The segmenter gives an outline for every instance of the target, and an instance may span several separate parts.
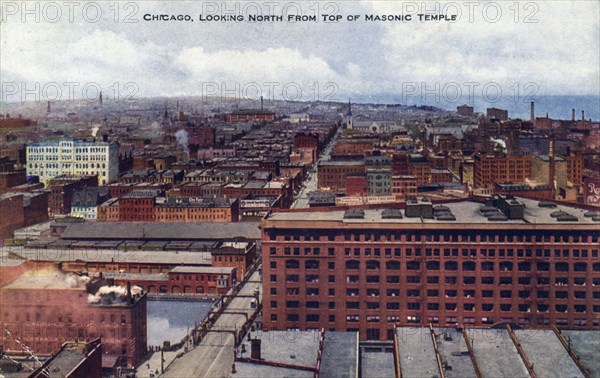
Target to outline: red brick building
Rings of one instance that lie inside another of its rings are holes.
[[[587,210],[524,199],[497,198],[486,203],[459,201],[436,206],[427,201],[409,202],[404,210],[392,209],[297,211],[273,212],[262,221],[263,276],[263,325],[265,329],[326,329],[338,331],[359,330],[362,339],[391,339],[395,325],[482,326],[506,322],[526,327],[550,329],[554,324],[562,328],[591,329],[600,327],[600,273],[598,221]]]
[[[23,208],[24,204],[24,195],[20,193],[7,193],[0,196],[0,214],[3,214],[0,217],[0,240],[13,238],[13,232],[19,228],[23,227],[25,220]],[[10,216],[6,216],[5,214],[10,214]]]
[[[225,115],[225,120],[228,122],[269,122],[275,120],[275,113],[268,111],[254,110],[251,109],[247,110],[242,110]]]
[[[49,201],[50,213],[53,215],[60,215],[69,214],[71,211],[71,205],[74,192],[81,190],[86,187],[98,187],[98,176],[80,176],[62,175],[56,177],[49,181],[48,186],[51,192],[50,194]]]
[[[47,221],[49,219],[48,212],[48,199],[49,195],[48,191],[40,190],[18,193],[10,192],[0,195],[0,240],[7,239],[12,239],[14,231],[20,228]]]
[[[496,182],[509,183],[522,183],[526,181],[525,179],[530,177],[531,173],[531,156],[513,156],[478,153],[474,157],[474,184],[475,188],[493,188]]]
[[[157,191],[132,191],[121,198],[118,203],[119,221],[134,221],[143,222],[141,221],[151,222],[155,221],[155,204],[157,195]]]
[[[346,196],[368,196],[368,179],[366,173],[356,173],[354,174],[350,174],[346,176]]]
[[[128,281],[133,285],[141,287],[145,291],[149,293],[197,294],[225,294],[236,282],[237,273],[235,268],[229,267],[201,267],[179,266],[172,269],[167,273],[124,273],[118,272],[110,273],[106,273],[105,276],[114,280],[117,285],[126,285]]]
[[[581,186],[583,179],[583,158],[582,154],[578,153],[574,153],[564,157],[566,161],[567,169],[567,180],[575,186]]]
[[[255,243],[243,242],[224,242],[219,245],[219,247],[211,252],[212,266],[217,267],[235,267],[237,274],[237,280],[241,281],[257,258],[257,249]]]
[[[155,216],[155,221],[160,222],[238,222],[240,218],[240,202],[238,198],[213,198],[191,197],[168,197],[161,199],[165,202],[157,203],[154,210]]]
[[[405,175],[396,175],[392,177],[392,185],[391,194],[397,198],[395,199],[403,200],[417,195],[417,180],[415,176]]]
[[[316,161],[318,156],[318,150],[319,138],[318,134],[304,133],[299,133],[294,136],[293,145],[294,151],[301,151],[306,154],[306,152],[310,154],[311,158],[310,162]]]
[[[27,262],[15,267],[1,267],[0,270],[14,270],[25,273],[15,275],[10,273],[4,274],[0,294],[2,301],[2,310],[0,314],[0,323],[11,333],[1,332],[0,343],[5,351],[21,352],[23,348],[16,342],[18,340],[28,346],[38,355],[50,355],[59,350],[64,342],[70,340],[101,337],[104,354],[117,357],[121,365],[132,367],[138,363],[146,353],[146,295],[121,287],[109,287],[111,283],[103,279],[94,279],[61,272],[55,264],[37,264],[33,262]]]
[[[318,188],[330,188],[333,192],[340,190],[345,191],[347,184],[347,176],[359,173],[366,174],[364,162],[362,161],[322,161],[318,167]]]

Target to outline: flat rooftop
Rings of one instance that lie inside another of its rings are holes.
[[[145,251],[137,250],[125,251],[121,250],[99,249],[88,250],[66,249],[34,249],[19,247],[2,247],[2,251],[6,253],[10,256],[26,260],[59,262],[63,261],[76,262],[74,261],[88,262],[111,263],[147,263],[171,265],[211,265],[212,261],[210,252]]]
[[[470,357],[466,342],[461,332],[453,328],[434,328],[434,331],[439,352],[442,359],[450,369],[445,369],[445,376],[448,378],[476,378],[476,372]]]
[[[325,378],[351,378],[359,376],[358,372],[359,368],[359,336],[358,332],[325,332],[321,365],[319,376]]]
[[[335,222],[345,224],[355,223],[414,224],[486,224],[503,225],[501,224],[520,225],[542,224],[547,225],[566,225],[570,226],[581,225],[593,225],[600,228],[600,223],[585,215],[591,211],[568,206],[561,205],[551,208],[539,207],[539,201],[518,198],[525,206],[523,219],[510,219],[503,221],[494,221],[489,219],[480,212],[485,204],[469,200],[458,202],[451,202],[433,205],[434,210],[439,205],[446,206],[457,219],[453,221],[427,219],[419,217],[406,217],[406,209],[400,209],[403,218],[386,219],[382,218],[383,207],[378,209],[364,209],[364,218],[358,219],[344,219],[345,210],[336,209],[319,211],[295,211],[273,212],[266,219],[273,221],[295,221],[308,222],[312,221],[327,222]],[[564,212],[577,218],[576,222],[560,222],[552,214],[560,211]]]
[[[181,274],[189,273],[196,274],[194,273],[203,274],[231,274],[233,267],[221,267],[203,266],[197,267],[199,266],[193,267],[179,266],[172,269],[169,273],[183,273]]]
[[[396,329],[397,337],[398,351],[400,359],[400,366],[402,377],[406,378],[415,377],[439,377],[440,375],[431,334],[428,327],[401,327]]]
[[[254,240],[260,239],[261,235],[258,222],[224,222],[218,223],[210,222],[93,222],[69,224],[60,237],[64,239],[95,239],[150,240],[189,240],[193,241],[204,240],[228,240],[238,237]]]
[[[41,290],[46,289],[85,290],[89,278],[81,278],[73,274],[67,274],[57,271],[35,271],[34,275],[27,272],[21,275],[7,285],[2,288],[5,289],[37,289]]]

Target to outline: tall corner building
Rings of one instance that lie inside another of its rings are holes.
[[[392,338],[394,325],[487,326],[502,323],[517,324],[525,328],[547,328],[596,329],[600,327],[600,261],[599,256],[600,212],[513,197],[496,197],[483,203],[471,200],[462,200],[435,205],[424,199],[410,199],[403,209],[366,209],[272,212],[262,222],[263,278],[263,320],[265,329],[325,329],[339,331],[359,331],[362,339],[382,340]]]
[[[117,143],[111,142],[90,142],[78,141],[67,138],[62,138],[57,140],[28,143],[26,147],[27,176],[39,176],[41,182],[45,184],[54,177],[64,174],[82,176],[97,175],[99,185],[103,185],[118,179],[119,148]]]

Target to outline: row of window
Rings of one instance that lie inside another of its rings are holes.
[[[525,234],[521,233],[500,231],[496,232],[474,231],[423,233],[411,232],[387,232],[383,231],[375,232],[359,232],[361,231],[339,233],[329,232],[317,232],[306,230],[301,234],[280,234],[275,230],[270,230],[269,237],[271,241],[281,240],[286,241],[344,241],[367,242],[371,241],[382,242],[438,242],[461,243],[468,242],[491,243],[513,243],[517,244],[524,243],[598,243],[599,234],[595,232],[584,232],[556,233],[552,231]]]
[[[364,302],[362,307],[360,301],[347,301],[345,304],[345,309],[356,310],[363,308],[367,310],[378,310],[383,305],[379,302]],[[573,312],[578,313],[583,313],[587,311],[587,306],[584,304],[577,304],[570,306],[563,304],[556,304],[553,309],[559,313],[566,313],[569,309]],[[458,303],[446,303],[442,306],[438,303],[428,303],[425,308],[430,311],[438,311],[443,308],[447,311],[457,311],[458,307]],[[514,307],[519,312],[530,312],[534,310],[534,306],[530,304],[519,304]],[[300,301],[287,300],[285,304],[285,309],[295,309],[303,307]],[[480,311],[489,312],[494,311],[495,303],[484,303],[479,305]],[[388,310],[400,310],[401,306],[401,302],[387,302],[384,307]],[[413,310],[417,311],[422,309],[422,304],[418,302],[409,302],[407,305],[407,310]],[[509,303],[507,304],[498,304],[497,308],[502,312],[509,312],[513,311],[513,305]],[[546,304],[537,304],[535,308],[537,312],[542,313],[549,312],[550,306]],[[316,301],[306,301],[305,306],[309,309],[320,309],[320,302]],[[462,307],[464,311],[476,311],[476,304],[472,303],[464,303]],[[591,310],[595,313],[600,313],[600,305],[593,305]],[[328,302],[328,309],[332,310],[336,308],[336,302]],[[270,305],[272,309],[278,308],[278,301],[271,301]]]
[[[551,263],[545,262],[538,262],[534,264],[527,262],[520,262],[516,264],[510,261],[503,261],[498,263],[497,268],[501,271],[512,271],[516,268],[519,271],[530,271],[534,266],[538,272],[546,272],[550,271]],[[439,270],[443,267],[447,271],[458,271],[460,266],[463,271],[474,271],[478,268],[476,262],[470,261],[463,261],[461,265],[455,261],[447,261],[442,264],[438,261],[427,261],[424,265],[427,270]],[[479,264],[480,270],[485,271],[494,271],[496,268],[496,263],[491,261],[484,261]],[[319,269],[321,264],[319,260],[304,260],[304,269]],[[400,270],[401,266],[400,262],[396,260],[385,261],[385,266],[386,270]],[[285,269],[299,269],[301,265],[300,260],[288,259],[285,262]],[[576,262],[572,264],[573,271],[578,272],[586,272],[588,268],[588,264],[584,262]],[[569,264],[565,262],[556,262],[554,265],[555,271],[561,272],[569,271]],[[381,263],[377,260],[368,260],[366,263],[366,269],[381,269]],[[406,270],[419,270],[421,267],[421,262],[415,261],[410,261],[406,263]],[[347,269],[360,269],[360,261],[356,260],[348,260],[345,264]],[[600,262],[591,265],[594,272],[600,272]],[[277,261],[270,261],[270,269],[277,269]],[[335,262],[328,262],[328,269],[332,270],[335,269]]]
[[[350,248],[345,247],[344,250],[344,255],[357,257],[364,256],[368,257],[370,256],[379,257],[383,255],[386,257],[414,256],[419,257],[424,255],[430,257],[456,257],[460,256],[465,257],[475,258],[479,256],[484,257],[543,257],[550,258],[552,255],[557,258],[567,258],[571,257],[578,258],[586,258],[591,254],[592,257],[599,257],[598,249],[575,249],[571,250],[567,249],[516,249],[470,248],[455,249],[447,248],[443,249],[437,248],[359,248],[360,247]],[[313,255],[320,255],[322,250],[318,247],[284,247],[283,251],[286,256],[292,255],[297,256],[304,255],[308,256]],[[335,256],[336,249],[330,246],[327,250],[327,256]],[[277,255],[280,250],[275,247],[270,247],[270,255]]]
[[[483,276],[480,280],[480,284],[489,285],[497,284],[501,286],[517,284],[520,285],[551,285],[550,277],[542,277],[532,278],[527,276],[523,277],[517,277],[516,280],[511,277],[501,277],[496,281],[495,277],[491,276]],[[439,276],[427,276],[426,279],[427,284],[438,284],[442,281],[447,284],[456,285],[461,281],[458,276],[445,276],[441,281]],[[367,275],[364,282],[371,283],[378,283],[383,281],[384,277],[377,275]],[[569,277],[555,277],[553,284],[559,286],[565,286],[569,285]],[[408,284],[421,284],[421,276],[406,276],[404,281]],[[576,286],[584,286],[589,281],[584,277],[573,277],[572,284]],[[318,283],[320,280],[320,275],[305,275],[304,283]],[[287,274],[285,277],[286,282],[300,283],[300,276],[295,274]],[[400,276],[394,275],[385,276],[385,282],[392,284],[400,283]],[[346,283],[358,283],[362,281],[359,275],[346,275]],[[472,276],[466,276],[462,278],[462,283],[466,285],[471,285],[476,284],[476,277]],[[593,277],[591,281],[593,286],[600,285],[600,277]],[[336,283],[336,275],[328,275],[328,283]],[[278,282],[278,277],[275,273],[270,276],[270,282]],[[271,289],[276,291],[276,288]]]
[[[497,291],[491,290],[481,290],[480,295],[484,298],[494,298],[497,296],[500,298],[513,298],[513,296],[524,299],[532,297],[534,291],[530,290],[521,290],[517,291],[507,290],[501,290]],[[458,296],[460,290],[450,289],[443,291],[436,289],[429,289],[423,292],[427,297],[439,297],[441,293],[447,298],[453,298]],[[546,290],[535,290],[537,299],[546,299],[550,298],[550,291]],[[561,299],[569,299],[569,291],[558,290],[554,292],[554,298]],[[422,292],[420,289],[410,289],[406,291],[406,297],[422,297]],[[360,296],[361,292],[359,288],[346,288],[346,296]],[[379,296],[383,290],[375,288],[370,288],[366,290],[366,296]],[[587,291],[574,291],[571,296],[576,299],[586,299],[587,295]],[[462,290],[464,298],[474,298],[476,295],[476,291],[471,289]],[[388,297],[400,296],[400,289],[386,289],[385,292]],[[287,295],[300,295],[300,288],[289,288],[285,290]],[[319,295],[319,288],[305,288],[306,295]],[[600,291],[595,291],[591,294],[593,299],[600,299]]]
[[[320,322],[321,318],[319,314],[308,314],[304,317],[306,322]],[[346,315],[346,322],[351,323],[359,323],[361,315]],[[300,314],[286,314],[286,320],[289,322],[300,322]],[[376,315],[366,315],[366,319],[367,323],[380,323],[380,316]],[[421,316],[407,316],[405,320],[409,323],[421,323]],[[537,324],[542,325],[550,325],[550,318],[539,317],[535,319]],[[384,319],[389,323],[397,323],[401,321],[401,316],[388,316]],[[587,326],[587,319],[574,319],[574,325],[579,326]],[[494,317],[481,317],[482,324],[494,324]],[[428,316],[427,323],[437,324],[440,323],[438,316]],[[458,323],[458,317],[445,317],[447,324],[454,324]],[[475,324],[475,317],[465,317],[462,324]],[[559,318],[554,321],[558,325],[564,325],[568,324],[568,319],[563,318]],[[518,323],[522,325],[530,324],[531,319],[527,318],[519,318]],[[336,323],[336,315],[327,315],[328,322],[332,323]],[[367,339],[379,339],[379,330],[370,330],[373,336],[373,331],[377,331],[375,337],[367,337]],[[271,314],[271,321],[278,321],[278,315],[276,314]],[[599,319],[593,319],[592,324],[596,326],[600,324]],[[500,321],[509,322],[513,322],[512,318],[504,318]],[[348,329],[348,331],[357,331],[354,329]],[[391,335],[393,339],[393,332]]]

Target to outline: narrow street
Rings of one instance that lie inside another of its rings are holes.
[[[303,186],[296,199],[290,208],[308,208],[308,193],[309,193],[318,189],[318,164],[322,161],[326,161],[330,159],[330,155],[333,147],[334,146],[341,129],[341,127],[337,129],[336,134],[332,138],[315,164],[313,165],[308,174],[308,179],[305,181]]]

